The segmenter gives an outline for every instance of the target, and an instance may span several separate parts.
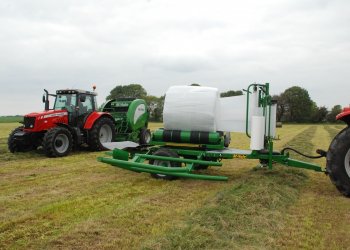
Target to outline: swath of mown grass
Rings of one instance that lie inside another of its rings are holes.
[[[181,225],[176,225],[159,238],[149,240],[143,247],[147,249],[229,249],[275,247],[275,238],[284,226],[283,211],[296,201],[299,196],[300,191],[308,177],[304,171],[282,167],[276,167],[279,169],[270,170],[255,168],[247,172],[244,179],[237,179],[234,185],[219,192],[213,197],[209,199],[204,203],[203,207],[191,213],[184,221]],[[311,140],[315,133],[315,127],[311,126],[293,138],[286,146],[292,147],[301,150],[305,153],[310,153],[313,148]]]
[[[328,133],[330,137],[330,138],[334,138],[344,127],[345,129],[345,125],[332,125],[334,126],[328,125],[324,125],[323,127]]]
[[[303,187],[299,200],[285,211],[286,215],[284,219],[287,225],[280,233],[276,245],[278,249],[349,249],[350,243],[350,239],[348,235],[350,231],[350,217],[349,212],[350,200],[339,193],[326,175],[310,171],[312,172],[308,172],[309,178]],[[316,129],[316,136],[313,137],[312,142],[315,150],[319,148],[327,149],[331,140],[346,125],[319,125]],[[307,160],[324,167],[326,163],[325,158],[309,160]]]

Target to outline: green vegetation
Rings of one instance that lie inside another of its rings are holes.
[[[294,86],[287,89],[279,95],[273,96],[273,99],[277,101],[277,121],[287,122],[306,123],[320,123],[325,122],[334,123],[338,122],[336,119],[336,115],[343,111],[341,105],[335,105],[330,111],[324,106],[319,106],[311,99],[309,94],[307,90],[298,86]]]
[[[232,90],[227,91],[222,93],[220,93],[220,97],[225,97],[238,96],[243,95],[243,92],[240,90],[236,91]]]
[[[23,121],[23,116],[0,116],[0,123],[10,123],[19,122]]]
[[[137,84],[131,84],[127,85],[119,85],[114,88],[110,91],[110,95],[105,99],[109,100],[117,98],[144,98],[147,96],[147,92],[146,91],[141,85]]]
[[[229,182],[216,182],[193,180],[160,181],[150,178],[148,174],[139,174],[112,167],[95,161],[102,152],[76,152],[66,158],[46,158],[41,152],[10,154],[6,147],[8,133],[18,124],[0,124],[0,248],[11,249],[23,248],[48,249],[103,249],[107,248],[120,249],[241,249],[291,249],[295,248],[318,249],[346,249],[350,245],[348,215],[350,200],[341,196],[325,175],[304,170],[298,170],[277,166],[271,171],[255,167],[258,162],[249,160],[225,160],[223,168],[214,167],[204,171],[229,176]],[[342,129],[344,125],[285,125],[277,130],[281,140],[275,142],[277,150],[286,145],[294,146],[306,153],[312,153],[317,148],[327,149],[333,135]],[[243,134],[233,133],[231,146],[243,149],[249,148],[249,141]],[[162,126],[161,122],[150,126],[152,130]],[[324,165],[326,160],[321,159],[314,162]]]

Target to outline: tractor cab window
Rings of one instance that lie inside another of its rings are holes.
[[[79,99],[79,105],[78,103],[79,110],[79,114],[83,114],[91,112],[95,110],[94,107],[94,105],[93,96],[89,95],[86,95],[86,98],[84,102],[81,102]]]
[[[66,110],[69,112],[73,112],[74,109],[75,111],[76,103],[77,99],[76,94],[58,94],[56,98],[54,108],[54,110]]]

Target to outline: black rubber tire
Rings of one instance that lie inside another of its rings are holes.
[[[150,143],[151,139],[151,134],[150,130],[146,128],[142,128],[140,132],[139,141],[140,145],[148,145]]]
[[[231,141],[231,137],[230,132],[226,132],[224,136],[224,147],[227,147],[225,148],[229,147]]]
[[[96,121],[91,129],[88,133],[89,134],[88,143],[90,150],[95,151],[109,150],[109,149],[104,147],[100,139],[100,131],[103,126],[106,125],[110,127],[112,133],[110,142],[111,142],[115,139],[116,135],[116,131],[115,124],[110,118],[106,117],[102,117]]]
[[[178,154],[170,149],[162,148],[158,150],[152,155],[169,157],[179,158]],[[157,174],[151,174],[152,177],[157,179],[172,180],[178,179],[178,177],[174,176],[165,175]],[[169,167],[181,167],[181,163],[168,161]],[[161,166],[161,163],[163,163],[163,161],[154,160],[150,160],[149,163],[153,165],[156,165]]]
[[[48,157],[62,157],[67,155],[71,152],[73,144],[72,134],[70,132],[67,128],[62,127],[58,126],[51,129],[46,132],[43,141],[43,146],[45,153]],[[61,139],[57,137],[61,137],[66,140],[67,146],[62,149],[62,151],[58,148],[62,146],[62,141]]]
[[[350,152],[350,127],[346,127],[346,128],[339,132],[332,141],[328,150],[327,155],[327,172],[332,182],[341,193],[346,197],[350,197],[350,174],[349,165],[347,165],[348,169],[348,174],[345,166],[345,158]]]
[[[16,141],[14,137],[14,135],[18,132],[22,131],[23,130],[23,126],[19,126],[21,127],[18,127],[11,132],[8,138],[8,148],[11,153],[20,152],[27,152],[33,149],[33,146],[31,145],[19,145]]]

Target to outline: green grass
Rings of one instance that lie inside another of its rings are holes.
[[[23,116],[0,116],[0,123],[12,123],[19,122],[23,121]]]
[[[341,196],[325,175],[309,171],[290,169],[278,165],[271,171],[256,167],[257,161],[239,160],[225,160],[223,168],[210,168],[209,173],[229,176],[229,182],[214,182],[182,179],[170,182],[152,179],[148,174],[139,174],[116,168],[97,162],[96,158],[102,154],[98,152],[75,152],[66,158],[46,158],[42,152],[20,153],[12,154],[7,151],[7,135],[19,124],[9,123],[2,123],[0,129],[0,248],[9,249],[107,249],[196,249],[200,248],[209,249],[289,249],[293,248],[346,249],[350,244],[348,234],[350,230],[348,211],[350,200]],[[339,125],[285,125],[277,131],[281,139],[275,143],[277,150],[287,145],[295,147],[305,153],[312,154],[316,148],[327,148],[333,136],[345,126]],[[249,140],[242,134],[232,133],[232,147],[245,149],[249,147]],[[162,126],[158,123],[151,123],[151,130]],[[324,159],[314,161],[324,166]]]
[[[206,200],[201,207],[185,217],[184,222],[178,225],[174,225],[169,231],[165,232],[163,236],[151,239],[145,246],[146,249],[229,249],[252,248],[260,248],[267,245],[271,246],[277,233],[279,228],[283,227],[283,211],[294,202],[298,198],[300,189],[307,178],[304,173],[293,170],[277,170],[269,171],[265,169],[255,169],[245,173],[243,178],[236,180],[234,184],[218,192],[212,197]]]
[[[275,239],[283,225],[283,213],[285,209],[296,201],[299,196],[300,191],[307,179],[305,172],[294,169],[281,168],[271,171],[257,167],[244,173],[244,178],[237,179],[233,185],[219,192],[204,203],[203,207],[200,208],[187,217],[185,222],[177,227],[173,227],[170,231],[166,232],[162,238],[153,240],[147,243],[145,248],[150,249],[172,249],[176,248],[185,249],[213,249],[217,248],[224,249],[258,248],[262,246],[273,246],[275,244]],[[315,134],[315,126],[311,126],[297,135],[284,146],[292,147],[301,150],[305,153],[310,153],[313,148],[313,144],[307,139]]]

